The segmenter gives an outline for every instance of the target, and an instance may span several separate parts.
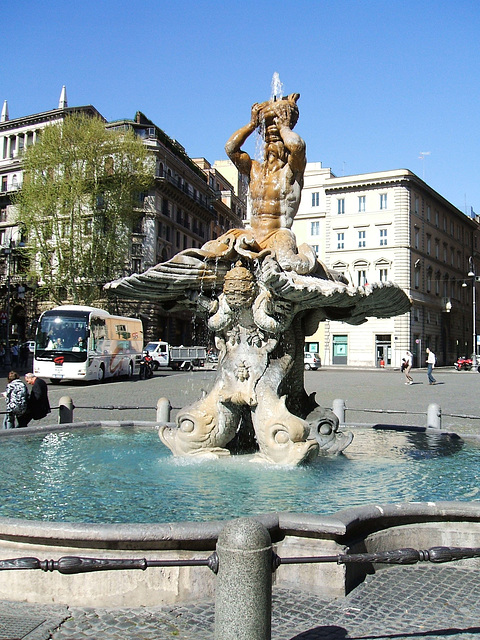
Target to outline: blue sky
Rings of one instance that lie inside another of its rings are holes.
[[[203,156],[212,162],[225,157],[224,144],[232,132],[248,121],[252,103],[269,99],[272,74],[278,72],[286,93],[299,92],[300,119],[296,129],[307,142],[308,161],[320,161],[337,175],[403,168],[411,169],[462,211],[473,209],[480,214],[480,82],[479,65],[480,3],[476,0],[222,0],[131,1],[119,0],[84,0],[70,3],[56,0],[2,0],[0,102],[7,98],[11,119],[57,107],[61,86],[66,84],[69,106],[92,104],[109,120],[133,116],[138,109],[184,146],[190,157]]]

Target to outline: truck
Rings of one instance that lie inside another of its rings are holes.
[[[192,370],[194,366],[204,366],[207,355],[205,346],[172,346],[168,343],[163,341],[148,342],[144,348],[153,359],[153,364],[154,370],[170,367],[174,370],[181,370],[188,371]]]

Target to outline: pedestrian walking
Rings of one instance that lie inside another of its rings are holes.
[[[14,343],[11,347],[10,350],[11,360],[12,366],[17,367],[19,362],[19,350],[17,344]]]
[[[32,386],[29,398],[28,399],[26,417],[27,423],[31,420],[38,420],[43,418],[51,412],[48,396],[48,388],[46,382],[32,373],[27,373],[25,376],[25,380],[27,384]]]
[[[413,361],[413,356],[411,352],[407,350],[403,358],[403,371],[405,375],[405,384],[409,385],[413,384],[413,379],[411,375],[410,376],[410,371],[412,367]]]
[[[25,384],[19,378],[18,374],[14,371],[10,371],[7,377],[7,384],[5,392],[3,393],[6,403],[6,413],[4,419],[3,426],[4,430],[14,428],[18,426],[14,423],[17,421],[19,427],[23,427],[27,426],[28,421],[26,417],[28,398],[28,392]]]
[[[436,384],[436,380],[433,376],[433,369],[436,363],[436,357],[434,353],[428,348],[426,349],[427,359],[427,375],[430,386]]]
[[[19,365],[21,369],[23,369],[27,368],[28,364],[29,352],[29,348],[27,343],[25,343],[20,346],[19,353]]]

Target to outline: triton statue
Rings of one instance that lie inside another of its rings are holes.
[[[314,333],[321,321],[332,319],[354,324],[364,323],[369,316],[384,318],[408,312],[411,303],[405,293],[392,283],[376,283],[354,289],[342,276],[330,270],[318,260],[312,248],[306,245],[297,246],[291,227],[299,206],[306,162],[305,142],[293,130],[298,119],[297,93],[252,106],[250,122],[233,134],[226,144],[226,152],[238,170],[249,177],[251,216],[248,229],[233,229],[199,249],[189,249],[146,271],[111,283],[106,287],[124,296],[155,300],[169,309],[184,308],[204,318],[215,337],[219,360],[214,386],[207,395],[178,413],[175,426],[160,425],[159,436],[175,455],[219,457],[246,446],[255,449],[254,459],[279,464],[295,465],[316,457],[320,453],[339,453],[352,441],[352,433],[338,431],[338,420],[330,410],[323,409],[304,391],[304,337]],[[260,163],[240,148],[255,130],[260,130],[264,140],[264,158]]]

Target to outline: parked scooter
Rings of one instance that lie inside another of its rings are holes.
[[[153,366],[153,359],[146,350],[143,354],[142,360],[140,361],[139,376],[139,380],[147,379],[153,377],[154,373]]]
[[[455,369],[458,371],[464,370],[469,372],[472,368],[473,364],[472,358],[461,357],[460,356],[454,364]]]

